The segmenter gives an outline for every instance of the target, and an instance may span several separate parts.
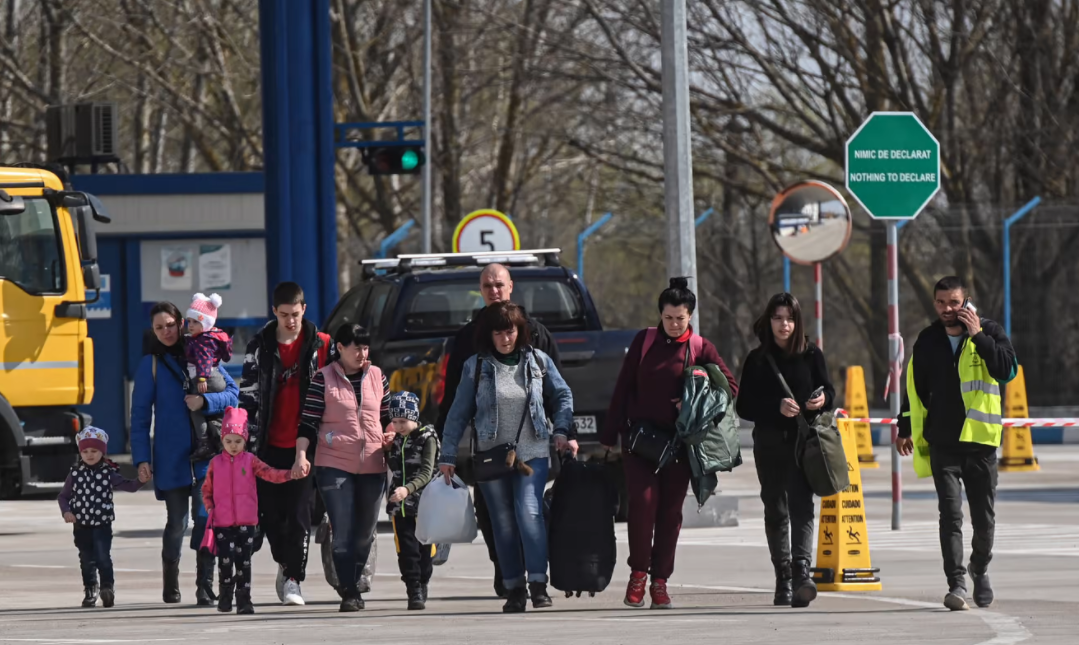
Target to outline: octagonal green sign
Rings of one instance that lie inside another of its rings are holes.
[[[874,219],[914,219],[940,188],[940,165],[939,142],[912,112],[874,112],[846,142],[846,185],[849,192]]]

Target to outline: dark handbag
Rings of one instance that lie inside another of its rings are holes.
[[[474,417],[472,421],[472,437],[471,444],[473,476],[476,482],[490,482],[510,475],[515,472],[516,452],[516,447],[522,433],[525,420],[530,411],[531,389],[531,384],[526,382],[526,396],[524,408],[516,436],[514,441],[498,445],[487,450],[476,452],[475,445],[479,442]],[[474,379],[474,394],[478,392],[478,386],[481,368],[481,360],[477,357]]]
[[[667,464],[677,447],[673,430],[669,432],[658,428],[652,422],[645,420],[639,420],[630,424],[626,447],[629,453],[642,458],[657,465],[656,473]],[[690,366],[691,351],[687,344],[684,361],[683,370]]]
[[[650,421],[642,420],[631,425],[627,442],[627,450],[632,454],[647,460],[652,463],[659,465],[664,464],[674,449],[673,442],[674,434],[657,428]]]
[[[800,412],[796,417],[799,429],[795,447],[795,456],[796,464],[803,472],[814,493],[820,497],[832,496],[849,487],[848,463],[842,437],[837,428],[834,412],[826,412],[818,415],[811,425]],[[789,398],[796,399],[770,353],[765,355]]]

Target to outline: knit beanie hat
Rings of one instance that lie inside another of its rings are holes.
[[[193,298],[188,310],[186,314],[186,318],[195,320],[202,324],[206,329],[213,328],[218,317],[218,309],[222,304],[222,299],[220,295],[215,293],[208,297],[201,293],[196,293]]]
[[[391,397],[389,411],[391,419],[400,418],[418,422],[419,420],[419,398],[416,394],[406,391],[402,391],[393,394]]]
[[[98,428],[92,426],[88,426],[77,434],[76,438],[79,450],[90,449],[96,449],[103,453],[107,453],[107,443],[109,438],[106,432]]]
[[[248,414],[246,410],[230,406],[225,409],[223,417],[221,434],[222,438],[230,434],[240,435],[246,442],[249,438],[248,427]]]

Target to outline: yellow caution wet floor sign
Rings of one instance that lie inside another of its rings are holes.
[[[854,438],[854,422],[840,420],[838,426],[844,442],[850,485],[836,495],[822,498],[818,534],[816,566],[813,570],[814,579],[820,591],[870,591],[881,590],[882,586],[878,575],[879,569],[872,568],[860,472]]]
[[[1034,453],[1030,427],[1007,427],[1003,429],[1002,454],[997,468],[1003,472],[1037,471],[1040,467]],[[1006,385],[1004,407],[1004,417],[1009,418],[1029,418],[1029,413],[1023,368],[1019,366],[1016,377]]]
[[[863,367],[859,366],[851,366],[847,368],[844,408],[851,418],[870,418]],[[856,440],[858,461],[861,467],[875,469],[880,467],[873,452],[873,447],[870,423],[853,423]]]

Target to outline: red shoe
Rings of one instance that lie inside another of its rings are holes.
[[[669,609],[673,606],[667,591],[666,580],[664,579],[653,578],[652,583],[649,590],[651,598],[651,609]]]
[[[643,607],[647,580],[647,573],[634,571],[631,575],[627,588],[624,604],[631,607]]]

